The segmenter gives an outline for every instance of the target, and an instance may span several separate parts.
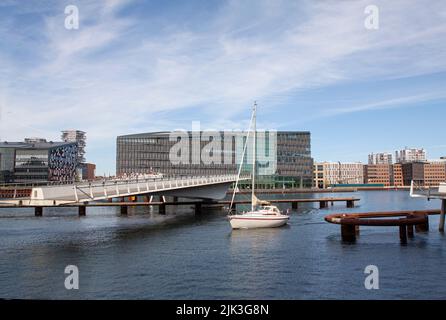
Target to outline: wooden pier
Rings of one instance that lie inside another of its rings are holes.
[[[145,201],[137,201],[138,197],[127,197],[128,201],[125,201],[124,197],[117,202],[95,202],[73,203],[54,205],[45,205],[41,206],[31,205],[24,205],[24,202],[19,201],[14,204],[0,204],[0,208],[34,208],[35,212],[35,216],[42,217],[44,208],[65,207],[77,207],[79,216],[85,216],[87,212],[87,207],[120,207],[120,211],[122,215],[128,214],[128,207],[147,206],[158,206],[159,212],[161,214],[166,214],[166,206],[179,206],[184,205],[195,206],[195,214],[201,214],[203,206],[228,205],[232,202],[228,200],[212,201],[179,201],[177,197],[173,197],[173,201],[166,201],[164,197],[160,197],[160,201],[151,201],[153,198],[149,196],[145,196]],[[273,203],[289,203],[294,210],[298,209],[298,205],[301,203],[319,203],[319,208],[321,209],[328,208],[331,203],[332,206],[336,202],[345,202],[347,208],[352,208],[355,206],[355,202],[361,200],[358,198],[347,197],[335,198],[326,198],[292,199],[271,199],[266,201]],[[252,200],[234,200],[232,210],[236,210],[236,205],[250,204]]]

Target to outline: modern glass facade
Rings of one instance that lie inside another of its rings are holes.
[[[13,175],[15,159],[15,149],[11,148],[0,148],[0,182],[3,183],[8,183],[13,181]]]
[[[18,183],[57,181],[71,181],[75,179],[75,172],[77,164],[77,143],[71,143],[44,142],[34,143],[18,142],[14,143],[4,142],[0,144],[0,182],[5,183],[13,182]]]
[[[16,154],[14,180],[16,182],[25,182],[30,180],[35,181],[48,181],[48,150],[42,149],[17,149]]]
[[[205,165],[197,159],[201,159],[202,150],[208,142],[204,141],[197,135],[190,134],[188,138],[189,151],[182,163],[176,165],[172,163],[170,155],[172,149],[179,139],[171,141],[169,132],[160,132],[156,133],[151,133],[123,136],[117,137],[117,175],[135,173],[160,172],[166,175],[214,175],[232,173],[236,172],[236,166],[234,160],[235,149],[230,150],[231,163],[227,164],[223,163],[214,163],[209,165]],[[222,145],[219,150],[214,150],[215,156],[225,157]],[[219,136],[223,141],[223,135]]]
[[[213,175],[233,173],[238,172],[236,163],[240,163],[243,150],[244,134],[216,132],[212,138],[207,137],[200,137],[200,132],[183,132],[176,135],[169,132],[150,133],[121,136],[117,137],[117,166],[116,171],[118,175],[137,173],[146,173],[152,171],[169,175]],[[283,187],[312,187],[313,161],[311,154],[311,136],[309,132],[302,132],[288,131],[282,132],[258,134],[257,143],[257,171],[259,175],[257,183],[266,188]],[[246,155],[244,160],[243,171],[250,172],[252,167],[252,152],[249,141]],[[181,140],[187,144],[186,148],[177,148]],[[172,151],[175,159],[182,159],[178,162],[172,161]],[[209,142],[213,142],[213,148],[209,149]],[[214,160],[209,162],[209,157]]]

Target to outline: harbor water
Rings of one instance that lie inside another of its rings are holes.
[[[440,201],[410,198],[407,191],[369,191],[352,193],[337,193],[332,196],[354,196],[361,199],[354,208],[347,209],[344,202],[338,202],[326,209],[318,209],[318,203],[299,204],[299,209],[291,211],[289,226],[273,229],[231,230],[224,210],[210,209],[196,217],[191,207],[168,208],[166,216],[159,215],[156,208],[144,207],[129,208],[129,216],[120,216],[118,207],[88,208],[86,217],[78,217],[76,208],[45,209],[43,217],[34,217],[32,209],[0,209],[0,298],[43,299],[442,299],[446,298],[446,278],[443,273],[446,262],[446,237],[438,232],[438,216],[430,216],[430,233],[418,233],[404,245],[400,244],[397,227],[363,227],[355,244],[341,242],[340,227],[323,221],[324,216],[336,212],[366,212],[370,211],[440,209]],[[67,290],[63,284],[67,276],[64,272],[66,265],[76,265],[79,270],[79,290]],[[364,283],[367,276],[364,271],[370,264],[379,268],[379,290],[366,290]],[[293,195],[259,195],[265,198],[276,197],[304,198],[328,196],[324,193]],[[281,209],[288,209],[290,204],[282,204]]]

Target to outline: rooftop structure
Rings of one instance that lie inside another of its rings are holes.
[[[77,143],[78,148],[78,152],[77,161],[79,164],[87,162],[86,161],[85,157],[86,151],[85,152],[86,144],[86,132],[78,130],[63,130],[62,133],[61,137],[62,141],[67,142],[73,142]]]

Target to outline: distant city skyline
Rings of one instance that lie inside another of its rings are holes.
[[[366,162],[369,153],[400,150],[406,146],[426,149],[429,160],[446,156],[446,144],[442,130],[444,126],[446,95],[446,7],[442,1],[432,1],[427,5],[412,0],[374,1],[380,12],[379,30],[369,30],[364,27],[364,9],[370,1],[344,1],[331,5],[326,2],[304,1],[170,1],[69,1],[79,8],[79,30],[67,30],[64,25],[66,3],[53,0],[35,2],[7,0],[0,2],[0,140],[21,141],[26,137],[41,137],[56,141],[60,139],[60,129],[73,128],[87,132],[86,159],[97,164],[97,174],[115,174],[116,136],[127,134],[191,128],[192,121],[200,121],[203,129],[230,130],[247,128],[252,102],[258,101],[258,128],[310,131],[312,136],[312,156],[317,161]]]

